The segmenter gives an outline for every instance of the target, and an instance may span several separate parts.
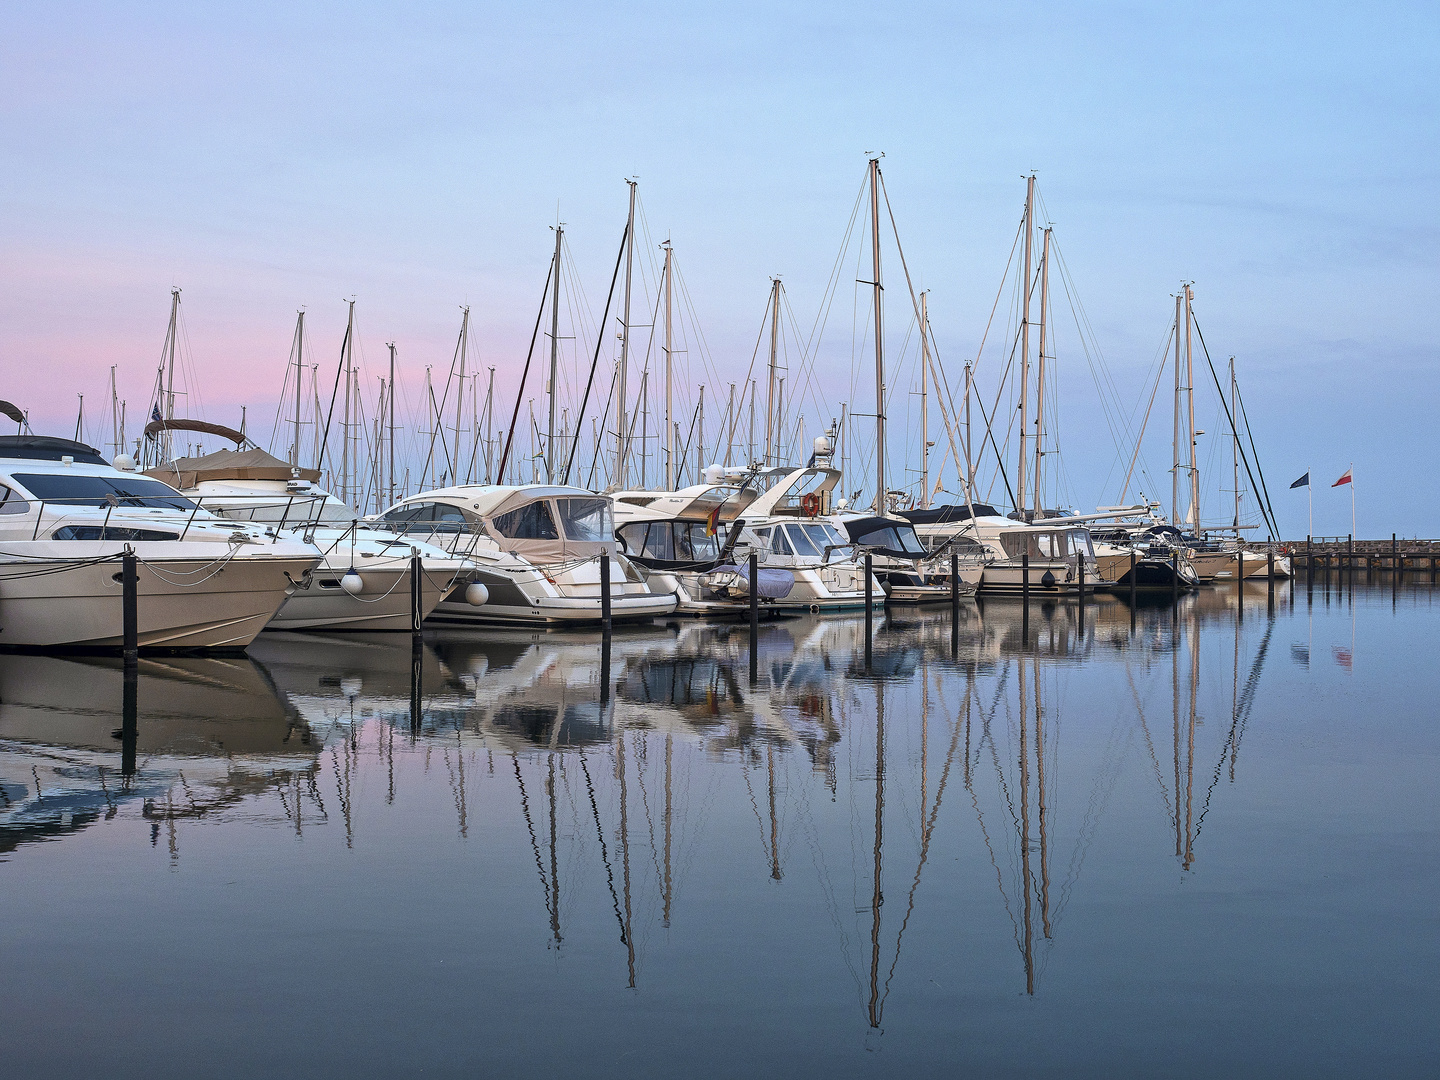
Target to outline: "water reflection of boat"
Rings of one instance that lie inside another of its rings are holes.
[[[142,799],[144,815],[157,821],[212,813],[274,785],[277,777],[311,770],[319,748],[306,728],[281,702],[263,671],[247,659],[184,657],[140,660],[135,691],[138,717],[132,737],[126,738],[124,673],[120,660],[0,655],[0,851],[9,851],[31,841],[68,833],[116,815],[122,804]]]

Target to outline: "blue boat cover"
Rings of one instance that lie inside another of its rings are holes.
[[[756,587],[757,594],[761,597],[771,599],[779,599],[788,596],[794,584],[794,574],[785,570],[761,567],[758,571],[758,583]],[[715,568],[713,572],[735,572],[749,581],[749,565],[726,564]]]

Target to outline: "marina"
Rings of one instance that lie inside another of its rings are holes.
[[[265,633],[242,658],[143,657],[129,682],[120,658],[0,655],[0,848],[12,937],[12,1064],[20,1072],[139,1068],[157,1042],[195,1069],[251,1073],[582,1069],[587,1075],[789,1073],[852,1076],[974,1069],[987,1075],[1423,1075],[1436,1045],[1432,873],[1440,854],[1430,772],[1440,741],[1410,695],[1440,692],[1423,657],[1436,598],[1425,574],[1367,586],[1359,575],[1209,587],[1169,600],[967,600],[955,627],[947,605],[883,613],[867,649],[862,615],[808,616],[761,625],[754,671],[746,626],[690,620],[602,633],[436,629],[415,653],[404,634]],[[534,1038],[536,1010],[569,1018]]]

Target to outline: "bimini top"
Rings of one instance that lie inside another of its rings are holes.
[[[33,435],[0,436],[0,458],[59,461],[67,456],[78,462],[88,464],[109,465],[97,449],[76,441],[53,437]]]
[[[201,482],[232,480],[284,480],[301,479],[311,482],[319,481],[321,471],[294,467],[261,449],[256,448],[244,451],[223,450],[197,457],[183,457],[146,471],[145,475],[161,480],[181,489],[191,489]]]
[[[845,518],[840,521],[852,542],[877,554],[908,560],[923,559],[928,553],[916,535],[913,525],[905,520],[873,516],[856,518]]]
[[[938,524],[971,520],[971,507],[964,505],[944,505],[944,506],[904,511],[900,511],[899,515],[914,525],[929,524]],[[977,502],[974,505],[974,517],[997,517],[1001,516],[998,510],[990,505]]]

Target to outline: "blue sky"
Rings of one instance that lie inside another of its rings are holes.
[[[594,318],[598,318],[625,213],[625,177],[637,175],[651,244],[671,236],[719,378],[749,365],[771,275],[782,274],[793,311],[809,331],[871,150],[880,151],[911,270],[929,295],[938,346],[952,376],[979,345],[1018,222],[1026,171],[1038,172],[1047,212],[1121,398],[1139,402],[1181,280],[1195,281],[1197,313],[1216,361],[1235,354],[1275,506],[1287,533],[1304,535],[1304,499],[1285,486],[1308,467],[1324,486],[1355,462],[1362,535],[1440,533],[1430,462],[1437,374],[1429,307],[1436,283],[1438,16],[1434,5],[1161,5],[729,6],[687,11],[668,5],[243,5],[51,4],[0,8],[0,237],[0,339],[10,398],[30,409],[37,428],[73,433],[77,393],[102,406],[111,363],[136,414],[144,409],[165,329],[170,285],[183,287],[188,341],[209,419],[235,423],[242,402],[269,427],[298,306],[307,306],[317,362],[334,367],[348,296],[356,296],[366,359],[374,371],[394,338],[412,393],[424,364],[448,367],[462,303],[471,304],[478,350],[510,400],[533,322],[558,208]],[[1057,300],[1057,379],[1065,485],[1055,497],[1083,510],[1113,498],[1116,449],[1097,408],[1089,369]],[[815,369],[828,407],[866,392],[868,371],[852,361],[853,288],[838,296]],[[1349,532],[1349,499],[1325,486],[1316,492],[1316,533]],[[887,317],[898,357],[909,306],[892,275]],[[1146,459],[1162,477],[1169,448],[1147,437]]]

